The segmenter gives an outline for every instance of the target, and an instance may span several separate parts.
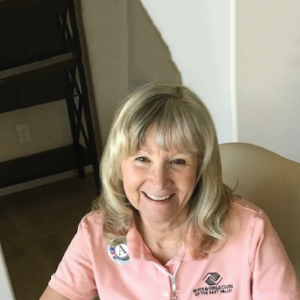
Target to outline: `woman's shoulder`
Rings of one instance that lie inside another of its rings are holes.
[[[235,215],[251,218],[261,217],[265,215],[264,211],[259,207],[253,203],[243,198],[236,196],[234,196],[231,202],[230,212],[234,214]]]
[[[247,232],[252,238],[255,231],[259,235],[264,234],[265,230],[272,226],[270,220],[266,214],[261,208],[247,200],[239,197],[234,197],[231,203],[230,212],[228,217],[227,224],[231,230],[232,233],[238,233],[243,235]]]
[[[82,230],[87,232],[90,234],[96,232],[98,233],[102,231],[103,223],[103,214],[98,210],[93,210],[86,214],[81,220],[78,227],[78,231]]]

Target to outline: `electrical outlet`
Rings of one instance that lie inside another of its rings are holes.
[[[19,144],[23,144],[32,141],[32,137],[28,126],[28,123],[24,123],[16,125],[16,129],[19,142]]]

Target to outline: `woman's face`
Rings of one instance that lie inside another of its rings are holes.
[[[155,127],[151,127],[147,132],[145,144],[137,153],[123,160],[121,166],[124,189],[129,202],[139,211],[142,221],[149,223],[164,223],[167,225],[174,225],[181,224],[186,217],[188,208],[187,204],[193,192],[196,182],[197,160],[196,155],[177,152],[174,148],[167,151],[162,150],[156,146],[155,135],[156,131]]]

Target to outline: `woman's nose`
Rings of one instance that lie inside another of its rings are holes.
[[[165,165],[153,165],[153,166],[151,169],[150,179],[152,184],[156,186],[157,188],[161,190],[165,188],[170,186],[171,182],[170,172],[167,166]]]

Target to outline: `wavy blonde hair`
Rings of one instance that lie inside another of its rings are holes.
[[[198,159],[197,184],[189,203],[188,224],[193,223],[199,231],[205,233],[202,242],[202,246],[212,244],[212,242],[225,236],[223,225],[229,210],[229,205],[231,197],[231,191],[222,181],[222,174],[218,142],[213,121],[207,109],[201,100],[189,89],[183,85],[163,82],[153,82],[142,87],[129,96],[120,107],[115,116],[101,162],[100,168],[102,184],[102,190],[101,195],[94,204],[94,209],[101,209],[103,216],[103,229],[106,237],[111,238],[122,235],[126,235],[130,225],[138,213],[131,205],[126,197],[123,187],[121,176],[121,164],[122,160],[136,152],[145,141],[147,131],[151,125],[156,124],[156,141],[158,146],[165,150],[175,146],[178,151],[189,153],[196,153]]]

